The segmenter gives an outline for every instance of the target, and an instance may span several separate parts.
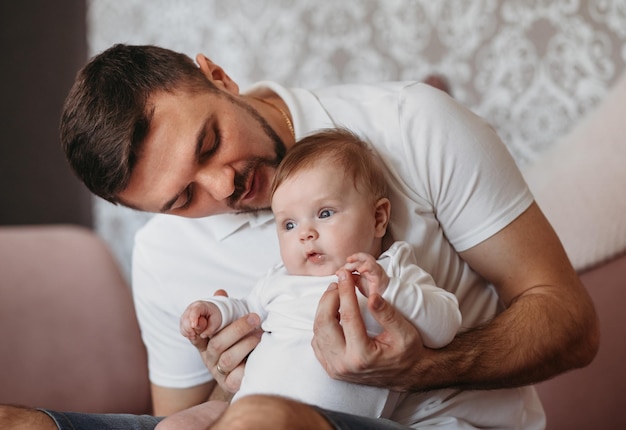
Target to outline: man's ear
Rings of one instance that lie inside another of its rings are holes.
[[[376,237],[383,237],[386,232],[390,217],[390,212],[391,206],[390,202],[388,198],[381,198],[376,202],[375,207],[375,223]]]
[[[235,95],[239,95],[239,88],[237,83],[233,80],[230,77],[221,67],[214,63],[201,53],[196,56],[196,61],[200,69],[207,78],[217,86]]]

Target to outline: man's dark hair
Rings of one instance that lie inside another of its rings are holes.
[[[64,104],[60,126],[61,142],[68,161],[76,174],[93,193],[115,204],[119,202],[117,195],[127,187],[140,149],[149,129],[153,109],[146,104],[151,96],[160,91],[188,90],[218,91],[188,56],[166,49],[153,46],[131,46],[119,44],[113,46],[95,57],[80,70]]]

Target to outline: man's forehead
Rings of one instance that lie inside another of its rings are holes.
[[[148,122],[148,127],[143,138],[137,148],[137,158],[133,167],[129,183],[118,195],[120,203],[137,210],[152,212],[158,212],[168,199],[178,193],[178,184],[171,183],[171,178],[176,177],[173,173],[177,158],[177,154],[181,154],[181,149],[189,147],[189,151],[193,152],[195,139],[197,131],[193,125],[199,122],[185,114],[185,110],[181,104],[182,97],[190,97],[191,95],[162,91],[158,91],[149,98],[146,104],[146,118]],[[182,144],[189,140],[189,145]]]

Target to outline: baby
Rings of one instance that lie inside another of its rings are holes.
[[[448,344],[460,328],[461,317],[456,296],[436,286],[431,276],[415,263],[411,245],[397,241],[384,251],[383,239],[386,234],[391,210],[385,178],[379,161],[364,142],[351,132],[341,129],[328,129],[305,138],[289,151],[277,170],[272,190],[271,207],[275,217],[282,264],[270,270],[246,299],[217,297],[192,303],[181,317],[181,331],[194,345],[202,338],[211,336],[236,319],[254,311],[260,315],[264,332],[260,343],[248,358],[242,384],[232,401],[249,394],[272,394],[284,396],[324,408],[365,416],[384,417],[390,416],[401,394],[385,389],[332,380],[318,361],[311,346],[314,319],[319,299],[331,283],[337,281],[336,272],[343,267],[352,272],[360,292],[359,303],[368,332],[372,337],[383,331],[367,310],[367,297],[376,292],[401,311],[418,329],[425,346],[437,349]]]

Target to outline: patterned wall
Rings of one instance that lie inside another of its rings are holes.
[[[88,5],[89,47],[91,56],[116,43],[155,44],[177,50],[192,56],[201,51],[223,67],[244,89],[256,80],[269,79],[291,86],[314,87],[345,82],[364,82],[380,80],[420,79],[431,73],[441,73],[448,78],[454,96],[493,124],[519,164],[530,163],[546,148],[567,132],[604,97],[610,87],[626,70],[626,0],[383,0],[227,0],[89,0]],[[96,228],[110,243],[128,274],[133,233],[150,217],[97,200],[95,204]]]

